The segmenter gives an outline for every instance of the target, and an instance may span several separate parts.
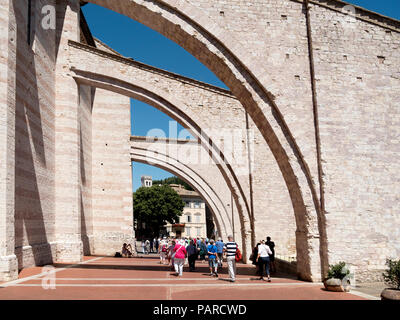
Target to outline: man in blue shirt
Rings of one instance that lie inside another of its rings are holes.
[[[217,242],[216,240],[215,246],[217,247],[217,256],[219,268],[223,266],[223,255],[224,243],[220,237]]]
[[[218,277],[217,268],[218,270],[218,264],[216,260],[217,248],[214,244],[214,239],[213,241],[211,238],[210,243],[207,248],[207,250],[209,261],[210,272],[210,276],[212,276],[215,274],[216,277]],[[214,274],[213,272],[213,266],[215,270]]]

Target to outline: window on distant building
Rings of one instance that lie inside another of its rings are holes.
[[[201,235],[202,228],[201,227],[197,227],[196,229],[197,233],[197,236],[201,236],[202,234]]]
[[[191,206],[191,205],[190,201],[185,201],[185,207],[190,208]]]
[[[185,232],[186,236],[191,236],[191,228],[190,227],[186,227]]]
[[[187,217],[187,221],[188,223],[192,222],[192,218],[190,214],[188,214]]]
[[[195,216],[195,221],[196,223],[200,223],[201,221],[201,214],[200,213],[196,213]]]
[[[200,202],[199,201],[195,201],[194,204],[194,208],[200,208]]]

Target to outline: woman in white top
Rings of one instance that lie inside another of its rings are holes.
[[[258,247],[258,253],[257,260],[259,264],[260,268],[261,276],[260,280],[264,280],[264,272],[266,273],[268,282],[271,282],[269,268],[270,260],[269,255],[272,255],[272,251],[270,249],[268,245],[267,246],[263,240],[262,242]]]

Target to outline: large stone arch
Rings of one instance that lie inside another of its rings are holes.
[[[232,234],[232,222],[224,202],[219,193],[223,193],[225,197],[229,192],[229,190],[218,190],[218,194],[213,186],[213,180],[223,180],[223,177],[218,178],[221,174],[216,166],[208,166],[208,177],[197,167],[190,166],[171,156],[167,153],[161,153],[158,151],[152,151],[151,144],[164,143],[159,141],[149,143],[135,136],[131,140],[131,160],[152,165],[168,171],[180,177],[198,191],[205,200],[209,207],[213,215],[218,229],[223,237],[226,238],[228,234]],[[198,146],[196,141],[193,143],[185,141],[185,149],[189,145],[195,153]],[[171,142],[176,144],[176,141]]]
[[[73,69],[73,76],[77,83],[81,85],[99,88],[114,92],[124,96],[130,97],[146,103],[164,112],[190,130],[199,141],[204,148],[214,157],[218,167],[232,193],[240,220],[243,254],[246,258],[251,250],[251,244],[250,237],[252,230],[250,224],[250,217],[247,208],[246,200],[233,170],[230,165],[226,162],[222,152],[218,148],[216,144],[210,143],[210,139],[205,132],[201,130],[197,123],[200,123],[199,119],[196,119],[195,115],[188,116],[185,112],[186,108],[185,103],[163,90],[159,90],[152,85],[142,81],[130,83],[111,77],[96,73]]]
[[[297,253],[300,276],[305,279],[319,279],[324,274],[327,267],[327,246],[325,228],[325,218],[321,210],[320,199],[317,193],[317,183],[312,176],[309,165],[306,160],[276,103],[273,95],[262,83],[268,82],[268,72],[262,63],[255,58],[247,55],[247,50],[237,41],[232,33],[222,29],[210,19],[199,9],[187,2],[175,1],[149,1],[127,0],[116,1],[102,0],[93,0],[89,2],[100,5],[127,16],[159,32],[180,45],[197,58],[219,77],[231,90],[240,101],[264,137],[278,164],[289,191],[296,219],[297,231],[296,230]],[[271,89],[276,87],[270,82]]]

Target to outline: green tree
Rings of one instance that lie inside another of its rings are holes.
[[[387,269],[385,273],[383,275],[385,283],[389,284],[389,285],[398,290],[400,290],[400,259],[398,260],[387,259],[386,261]]]
[[[137,221],[139,226],[144,222],[146,226],[145,235],[158,235],[159,229],[168,222],[172,224],[178,222],[179,218],[182,214],[184,206],[184,203],[176,191],[167,185],[154,185],[151,187],[140,187],[133,195],[133,200],[134,216]]]
[[[194,191],[192,187],[187,183],[181,179],[177,177],[173,176],[174,177],[169,177],[165,179],[159,180],[153,180],[153,185],[157,185],[159,184],[164,185],[177,184],[181,185],[187,190]]]

